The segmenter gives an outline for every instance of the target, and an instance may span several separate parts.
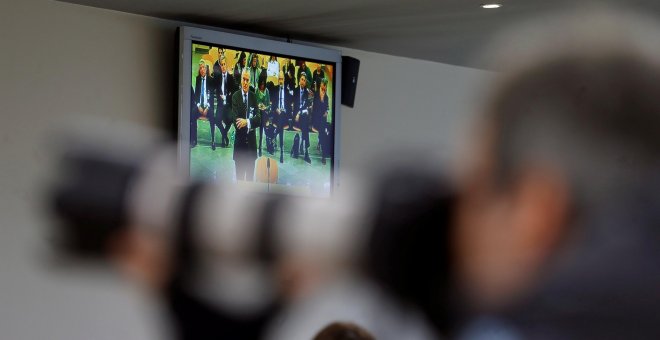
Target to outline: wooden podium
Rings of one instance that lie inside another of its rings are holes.
[[[277,183],[278,177],[278,160],[264,156],[260,156],[256,161],[255,168],[255,181],[263,183],[270,183],[274,184]]]

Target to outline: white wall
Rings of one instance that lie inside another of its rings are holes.
[[[153,304],[111,275],[56,269],[49,260],[45,231],[49,225],[42,213],[44,184],[53,167],[47,134],[53,126],[78,124],[80,116],[96,116],[108,122],[122,120],[155,126],[165,117],[174,114],[172,92],[175,85],[171,66],[175,23],[157,19],[45,0],[7,0],[0,2],[0,113],[2,117],[0,128],[0,334],[1,339],[134,339],[163,338],[154,328]],[[346,49],[345,53],[362,60],[355,109],[343,108],[342,137],[342,165],[346,168],[361,168],[373,153],[384,146],[433,145],[447,161],[455,158],[458,137],[464,129],[472,111],[472,94],[490,75],[482,71]]]
[[[343,48],[343,54],[355,57],[361,61],[354,109],[342,105],[341,141],[342,145],[342,166],[349,169],[362,169],[375,158],[379,157],[388,150],[422,150],[427,151],[446,163],[455,160],[465,133],[471,125],[476,109],[476,96],[484,83],[492,77],[489,72],[443,64]],[[431,157],[431,154],[419,153],[420,158]],[[388,157],[396,157],[395,153],[387,152]]]

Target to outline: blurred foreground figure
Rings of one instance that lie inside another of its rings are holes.
[[[582,13],[578,15],[551,20],[551,29],[519,29],[527,35],[528,42],[513,38],[503,43],[508,50],[501,60],[509,63],[487,105],[485,122],[470,173],[466,178],[455,240],[456,256],[462,290],[478,312],[486,316],[469,323],[463,334],[465,338],[534,339],[660,339],[660,96],[660,30],[643,19],[620,13]]]
[[[505,46],[517,39],[506,40],[503,47],[513,53],[501,57],[516,67],[506,69],[487,104],[478,146],[460,189],[457,209],[453,190],[434,172],[401,169],[383,176],[372,186],[342,177],[342,188],[329,200],[249,193],[230,186],[190,183],[175,174],[175,158],[126,159],[124,150],[116,159],[92,150],[72,154],[56,192],[56,211],[64,223],[59,231],[64,247],[79,256],[93,254],[114,260],[126,273],[159,293],[172,312],[180,339],[251,339],[263,337],[286,339],[308,339],[331,320],[348,320],[359,323],[380,339],[428,339],[435,333],[467,339],[660,339],[660,83],[660,30],[640,19],[617,14],[579,15],[570,19],[549,20],[552,30],[521,30],[542,48],[525,45]],[[354,278],[358,271],[379,284],[337,285],[333,295],[314,294],[326,283],[347,276]],[[414,308],[390,308],[392,296]],[[345,305],[358,312],[347,316]],[[433,326],[434,333],[426,330],[424,321]],[[329,302],[340,308],[323,308]],[[295,324],[284,330],[277,326]]]
[[[323,328],[312,340],[376,340],[369,332],[357,325],[351,323],[335,322]]]
[[[362,325],[381,339],[434,339],[436,332],[447,325],[449,272],[449,222],[455,196],[443,179],[427,168],[393,168],[379,175],[377,180],[354,182],[344,173],[342,179],[345,189],[336,191],[331,199],[254,192],[222,183],[191,183],[177,174],[175,154],[165,151],[145,158],[138,148],[113,147],[108,150],[73,142],[64,161],[61,178],[54,189],[54,209],[60,223],[55,231],[62,254],[90,260],[111,261],[132,280],[143,285],[159,297],[170,314],[174,331],[178,339],[311,339],[322,327],[335,320],[348,320]]]

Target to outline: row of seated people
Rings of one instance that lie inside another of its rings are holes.
[[[322,163],[332,155],[332,126],[328,119],[330,107],[327,93],[328,81],[320,67],[314,72],[317,80],[308,87],[308,68],[303,62],[298,69],[298,87],[292,86],[291,81],[294,68],[292,63],[285,63],[277,78],[277,85],[266,81],[270,71],[265,68],[259,68],[255,54],[251,62],[254,67],[244,67],[240,73],[249,73],[249,91],[255,95],[259,112],[262,119],[259,125],[259,143],[258,152],[261,157],[263,140],[265,134],[268,147],[275,145],[274,140],[279,136],[280,162],[283,162],[284,140],[284,129],[301,131],[300,152],[306,162],[311,163],[308,151],[310,144],[309,137],[310,129],[319,133],[318,146],[322,155]],[[230,147],[230,141],[228,135],[229,130],[235,122],[231,121],[232,101],[230,97],[240,89],[236,81],[236,70],[245,65],[245,58],[239,58],[234,68],[234,73],[229,72],[224,55],[213,66],[213,73],[209,74],[209,66],[202,60],[199,65],[198,73],[191,96],[191,146],[195,146],[197,142],[196,120],[203,116],[209,121],[211,128],[211,149],[216,150],[215,127],[222,133],[220,147]]]

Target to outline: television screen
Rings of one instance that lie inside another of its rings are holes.
[[[341,55],[338,51],[254,37],[182,26],[180,31],[179,132],[179,148],[182,166],[192,179],[213,180],[235,183],[255,190],[272,191],[314,196],[329,196],[336,185],[336,169],[338,165],[337,125],[339,114]]]

